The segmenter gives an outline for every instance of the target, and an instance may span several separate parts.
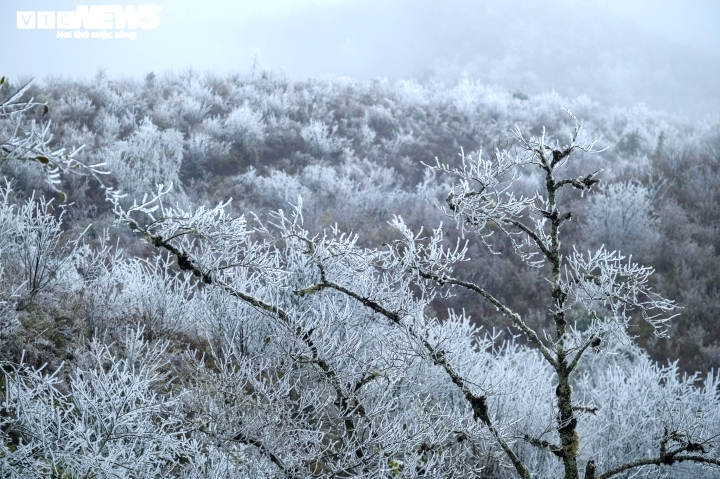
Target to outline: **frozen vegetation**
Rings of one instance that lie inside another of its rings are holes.
[[[2,408],[0,412],[0,476],[13,478],[316,477],[501,478],[720,477],[720,412],[716,369],[720,364],[720,260],[720,117],[692,121],[644,108],[607,107],[588,99],[506,92],[466,79],[452,85],[425,85],[410,81],[289,80],[266,70],[240,75],[150,74],[143,80],[49,78],[37,84],[3,82],[0,93],[0,342]]]

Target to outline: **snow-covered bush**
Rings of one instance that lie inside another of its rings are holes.
[[[20,364],[16,366],[4,365],[2,432],[0,446],[0,473],[7,478],[76,477],[148,478],[165,477],[176,469],[183,455],[183,445],[187,441],[178,410],[178,398],[168,391],[168,374],[161,371],[165,346],[159,344],[151,345],[141,339],[141,331],[127,333],[117,353],[97,338],[93,340],[77,367],[69,371],[58,370],[50,372]],[[63,380],[62,376],[67,374],[70,378]]]
[[[62,237],[62,212],[56,217],[53,213],[53,202],[42,197],[37,199],[33,197],[16,205],[12,200],[13,191],[8,185],[0,190],[0,256],[3,271],[6,276],[4,291],[5,295],[11,294],[17,302],[16,309],[22,309],[39,293],[51,291],[57,284],[69,281],[73,274],[72,262],[78,253],[80,237],[69,240]]]
[[[329,128],[324,122],[311,120],[309,124],[302,129],[300,133],[301,136],[308,146],[311,153],[319,158],[327,157],[339,151],[343,145],[341,141],[334,137],[337,127]]]
[[[100,155],[104,157],[108,168],[112,170],[114,177],[118,180],[119,189],[126,193],[141,194],[154,190],[156,184],[162,183],[179,185],[179,172],[183,157],[183,135],[178,131],[173,129],[161,130],[146,117],[141,123],[137,130],[125,140],[118,141],[103,149]]]
[[[265,127],[263,122],[261,113],[254,110],[246,104],[244,104],[233,109],[227,116],[224,122],[226,133],[229,139],[235,142],[242,147],[250,149],[259,146],[265,138]]]
[[[604,245],[609,250],[630,251],[646,260],[652,252],[660,238],[658,229],[660,221],[654,215],[651,194],[648,188],[636,182],[614,183],[601,188],[596,192],[591,194],[588,200],[587,208],[583,221],[582,231],[588,244],[593,247]]]

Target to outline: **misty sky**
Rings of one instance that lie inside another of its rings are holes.
[[[546,0],[542,1],[432,0],[206,0],[202,2],[159,0],[152,2],[161,7],[159,27],[153,30],[137,29],[137,39],[60,39],[55,29],[17,29],[17,11],[74,10],[81,0],[2,0],[0,7],[0,41],[6,48],[0,75],[45,77],[52,74],[87,78],[103,68],[109,76],[128,75],[140,77],[150,72],[181,71],[189,68],[220,73],[248,70],[256,58],[263,67],[283,71],[292,78],[346,76],[362,80],[381,77],[453,82],[463,75],[503,87],[532,94],[555,90],[566,96],[585,94],[604,103],[628,105],[643,101],[652,107],[694,116],[720,112],[720,0]],[[145,3],[117,3],[138,6]]]

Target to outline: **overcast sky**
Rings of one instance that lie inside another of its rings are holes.
[[[552,90],[571,96],[585,93],[605,103],[631,104],[642,101],[656,107],[693,116],[720,112],[720,92],[717,79],[720,71],[720,0],[502,0],[208,0],[202,1],[158,0],[160,24],[156,29],[136,29],[136,39],[58,38],[58,32],[73,33],[54,29],[17,29],[18,11],[74,11],[83,0],[0,0],[0,42],[5,48],[0,74],[12,77],[27,75],[42,78],[54,74],[89,77],[102,68],[109,76],[128,75],[135,76],[189,68],[220,73],[248,70],[255,57],[265,67],[286,72],[292,79],[344,75],[361,80],[380,77],[452,82],[462,75],[532,94]],[[117,3],[139,6],[146,3]]]

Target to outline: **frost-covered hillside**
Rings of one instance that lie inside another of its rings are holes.
[[[719,476],[717,368],[720,364],[719,256],[720,117],[691,121],[645,107],[608,107],[585,96],[566,99],[554,93],[532,95],[488,86],[468,77],[447,86],[410,81],[292,80],[268,70],[241,74],[148,74],[143,81],[98,75],[85,81],[50,77],[21,91],[21,81],[0,86],[0,174],[0,325],[3,404],[0,413],[0,472],[7,477],[576,477],[624,477],[636,473],[686,478]]]

